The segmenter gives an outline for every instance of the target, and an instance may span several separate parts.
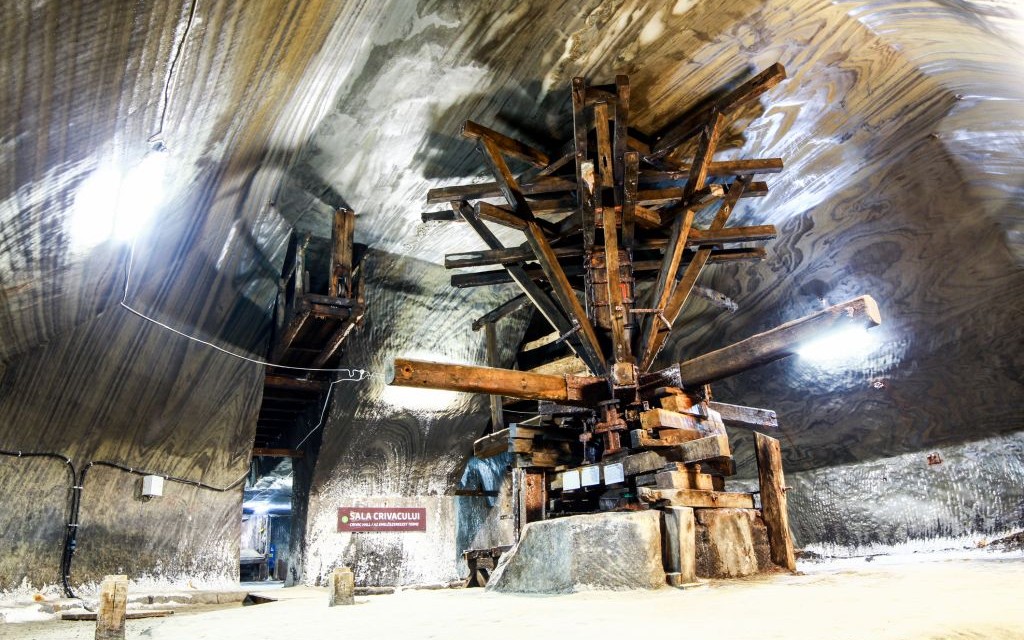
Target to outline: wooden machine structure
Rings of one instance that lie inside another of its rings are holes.
[[[514,282],[522,292],[473,324],[486,329],[490,367],[396,359],[390,384],[491,394],[493,433],[475,442],[478,457],[512,452],[519,484],[520,522],[595,511],[679,507],[756,509],[755,494],[725,491],[725,478],[735,473],[726,425],[764,431],[778,426],[773,411],[714,402],[709,383],[789,355],[815,334],[849,322],[870,327],[880,323],[877,306],[869,296],[853,299],[710,353],[657,370],[651,368],[670,334],[685,331],[678,321],[704,267],[720,262],[761,259],[766,251],[749,244],[774,238],[773,225],[726,227],[738,199],[764,196],[769,188],[754,177],[783,170],[780,158],[714,161],[713,156],[726,128],[746,107],[785,78],[785,69],[778,63],[717,98],[708,101],[651,139],[629,127],[630,84],[627,76],[617,76],[614,85],[588,86],[583,78],[572,79],[573,138],[552,155],[469,120],[461,134],[475,141],[495,181],[430,190],[428,204],[450,204],[451,209],[422,214],[423,220],[465,222],[481,237],[488,250],[447,255],[447,268],[498,267],[453,275],[454,287],[483,286]],[[761,508],[774,564],[794,569],[778,440],[756,432]],[[497,320],[531,304],[555,331],[527,346],[554,359],[528,371],[497,368],[494,358]],[[502,396],[536,402],[536,416],[503,428]],[[484,222],[517,229],[526,236],[522,246],[505,247]],[[532,165],[517,177],[509,167],[509,158]],[[572,349],[559,357],[557,348]]]
[[[330,369],[339,365],[343,343],[354,328],[361,324],[365,309],[362,272],[355,253],[354,230],[356,217],[353,211],[339,207],[334,211],[329,256],[326,273],[310,273],[307,251],[310,239],[293,233],[287,251],[274,314],[274,331],[267,360],[277,366],[267,367],[253,455],[301,457],[302,453],[288,448],[291,430],[296,420],[313,405],[319,405],[330,384]],[[295,368],[317,370],[325,371],[302,371]]]

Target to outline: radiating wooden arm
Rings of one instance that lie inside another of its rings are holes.
[[[833,306],[811,315],[787,323],[734,344],[648,375],[642,381],[643,387],[664,386],[693,387],[712,382],[735,374],[794,354],[799,347],[829,330],[846,326],[861,326],[868,328],[882,324],[877,304],[871,296],[862,296]]]
[[[590,406],[608,394],[607,382],[601,378],[582,376],[561,376],[469,365],[452,364],[397,358],[387,377],[388,385],[499,395],[531,400],[547,400],[572,405]]]

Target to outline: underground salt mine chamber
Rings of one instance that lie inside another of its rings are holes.
[[[730,638],[1024,638],[1017,592],[1024,575],[1024,451],[1019,317],[1024,314],[1021,232],[1024,10],[1012,3],[618,2],[463,2],[63,3],[13,3],[3,14],[0,252],[0,636],[15,638],[273,638],[344,632],[382,637],[606,637],[685,633]]]

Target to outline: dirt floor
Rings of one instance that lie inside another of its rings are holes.
[[[334,637],[413,638],[516,638],[628,638],[686,636],[747,639],[909,639],[1024,638],[1024,608],[1021,597],[1024,586],[1024,560],[1019,555],[945,559],[861,559],[801,565],[802,575],[779,575],[742,580],[716,581],[688,590],[665,589],[654,592],[604,592],[542,597],[511,596],[484,592],[480,589],[401,591],[393,595],[358,597],[355,606],[328,608],[326,590],[309,588],[278,589],[264,592],[280,601],[261,605],[194,612],[182,610],[167,618],[127,621],[127,638],[239,640]],[[0,638],[44,640],[93,639],[94,623],[56,621],[0,625]]]

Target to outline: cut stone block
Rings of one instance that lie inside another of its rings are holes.
[[[666,579],[662,561],[660,512],[652,510],[629,513],[601,513],[573,516],[529,523],[523,530],[520,542],[502,557],[487,585],[488,590],[516,593],[566,593],[597,590],[657,589],[665,587]]]
[[[696,538],[697,576],[704,578],[727,578],[747,576],[762,572],[774,571],[776,567],[771,561],[766,528],[757,511],[750,509],[739,509],[722,508],[718,509],[695,509],[697,527]]]

